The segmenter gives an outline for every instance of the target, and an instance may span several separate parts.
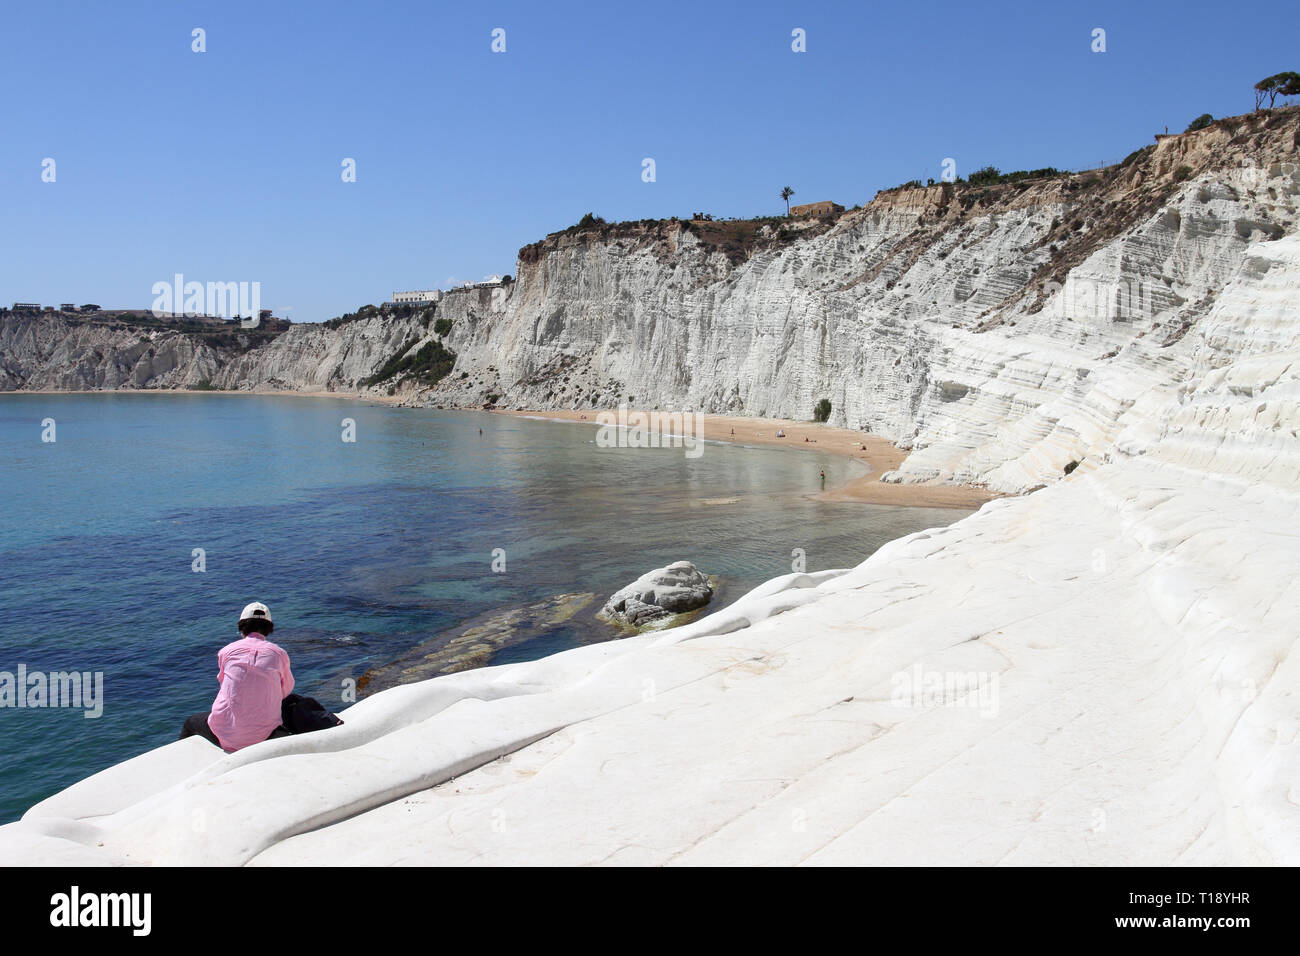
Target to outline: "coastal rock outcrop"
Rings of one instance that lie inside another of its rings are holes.
[[[73,785],[0,830],[0,858],[17,863],[288,865],[496,864],[905,865],[1300,865],[1300,720],[1300,558],[1293,529],[1300,526],[1300,108],[1220,120],[1206,130],[1165,139],[1106,172],[986,190],[896,190],[820,232],[739,255],[679,226],[559,234],[525,254],[510,297],[443,299],[457,370],[419,401],[457,406],[485,400],[556,408],[636,396],[638,403],[807,418],[817,398],[832,399],[834,424],[867,425],[912,450],[893,479],[975,481],[1027,495],[995,499],[961,522],[894,540],[848,571],[787,575],[688,625],[392,688],[349,707],[344,727],[224,754],[197,737],[171,743]],[[288,354],[306,332],[287,332],[269,345],[281,375],[307,375],[309,359]]]
[[[366,381],[390,359],[436,336],[430,327],[431,313],[392,314],[379,311],[339,324],[295,324],[277,336],[251,336],[238,329],[214,333],[191,331],[174,323],[133,324],[128,318],[95,319],[73,314],[19,313],[0,311],[0,391],[167,389],[246,391],[251,390],[288,390],[386,394],[411,390],[400,380],[369,385]]]
[[[712,598],[713,588],[707,577],[690,561],[680,561],[644,574],[635,581],[614,593],[604,604],[602,612],[608,619],[617,623],[638,627],[660,621],[677,614],[703,607]]]
[[[64,319],[0,314],[0,389],[160,388],[291,389],[397,394],[410,404],[455,407],[555,408],[637,406],[806,419],[823,397],[832,403],[830,424],[868,430],[911,452],[889,481],[973,483],[1014,494],[1060,480],[1069,461],[1101,461],[1154,388],[1181,388],[1214,353],[1221,363],[1236,345],[1221,337],[1224,298],[1278,267],[1276,242],[1295,231],[1300,209],[1300,106],[1217,120],[1209,128],[1164,139],[1103,170],[982,187],[950,184],[890,190],[833,221],[800,223],[649,221],[568,229],[520,250],[514,283],[448,292],[437,304],[438,333],[426,316],[377,312],[339,325],[296,325],[263,345],[220,348],[173,331],[72,327]],[[377,369],[435,337],[456,357],[454,367],[431,388],[401,379],[368,385]]]
[[[1223,361],[1232,347],[1217,331],[1226,295],[1277,267],[1277,243],[1300,219],[1300,107],[1264,114],[1230,118],[1198,132],[1170,137],[1107,170],[979,188],[947,184],[886,192],[817,233],[754,245],[743,258],[693,223],[622,224],[558,233],[520,253],[517,282],[500,312],[471,309],[453,324],[450,341],[460,357],[455,371],[420,399],[433,405],[474,405],[489,391],[506,407],[687,407],[706,412],[808,419],[820,398],[831,400],[831,423],[887,437],[911,453],[891,480],[977,483],[1012,494],[1060,480],[1068,462],[1101,459],[1153,387],[1180,388],[1215,351]]]

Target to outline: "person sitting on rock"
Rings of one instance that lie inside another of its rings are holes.
[[[288,655],[281,647],[267,640],[274,628],[270,612],[264,603],[254,602],[243,608],[238,623],[241,639],[226,645],[218,654],[220,689],[209,713],[195,714],[187,719],[180,734],[180,740],[198,734],[230,753],[256,743],[291,733],[282,724],[282,704],[295,686]]]

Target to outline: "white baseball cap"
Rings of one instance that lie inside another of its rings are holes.
[[[249,619],[260,620],[264,620],[271,624],[272,620],[270,612],[266,605],[260,602],[254,602],[247,605],[240,614],[239,623]]]

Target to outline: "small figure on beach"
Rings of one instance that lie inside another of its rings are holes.
[[[825,475],[824,469],[820,470],[820,476],[821,486],[824,490],[826,476]]]
[[[782,438],[786,437],[783,429],[778,429],[777,433],[775,437]]]

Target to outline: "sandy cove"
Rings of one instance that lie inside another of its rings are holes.
[[[704,440],[770,446],[796,450],[828,452],[857,460],[869,469],[868,473],[843,485],[810,496],[820,500],[857,502],[903,506],[974,510],[987,501],[1002,496],[987,489],[968,485],[894,484],[880,482],[880,476],[899,467],[907,455],[887,439],[867,433],[804,421],[704,414],[700,416]],[[522,417],[591,424],[602,410],[596,409],[573,410],[510,410],[497,413]],[[662,413],[649,411],[653,422]],[[785,437],[776,437],[783,430]]]
[[[751,444],[830,453],[854,459],[867,467],[868,473],[841,486],[808,495],[819,500],[845,501],[902,506],[976,510],[984,503],[1002,495],[977,486],[963,485],[881,483],[880,476],[899,467],[908,455],[887,439],[876,435],[804,421],[701,414],[703,440]],[[289,396],[307,398],[331,398],[394,406],[405,405],[412,396],[407,393],[389,395],[339,391],[256,389],[232,391],[223,390],[149,389],[98,389],[94,390],[23,390],[9,394],[92,394]],[[594,423],[601,409],[553,410],[498,410],[494,413],[564,422]],[[649,411],[653,421],[662,413]],[[786,437],[776,437],[779,429]]]

